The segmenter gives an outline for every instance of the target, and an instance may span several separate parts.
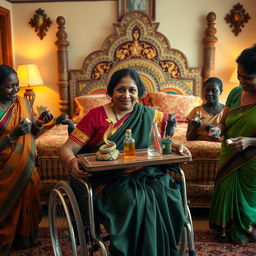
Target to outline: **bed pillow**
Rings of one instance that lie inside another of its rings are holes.
[[[186,118],[193,108],[197,106],[202,104],[203,102],[201,98],[197,96],[187,95],[182,95],[170,94],[162,92],[150,92],[146,95],[146,99],[145,101],[146,105],[149,104],[154,108],[158,110],[168,114],[171,113],[175,113],[178,121],[186,121]]]
[[[75,97],[74,100],[76,107],[75,113],[74,114],[72,118],[74,122],[79,122],[88,111],[96,107],[106,104],[110,102],[110,99],[104,94],[97,94],[93,95],[86,95]]]

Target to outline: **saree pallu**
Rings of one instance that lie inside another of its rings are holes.
[[[0,238],[0,255],[7,255],[13,246],[24,248],[30,247],[35,241],[38,226],[40,219],[40,198],[39,194],[40,186],[40,179],[35,167],[35,159],[36,155],[34,139],[31,133],[28,133],[23,136],[20,136],[16,142],[0,152]],[[0,136],[3,137],[10,133],[18,124],[22,118],[30,118],[30,107],[27,101],[18,96],[16,101],[6,112],[0,121]]]
[[[167,170],[158,166],[151,166],[147,167],[126,170],[122,169],[113,171],[106,174],[97,174],[89,178],[94,191],[98,191],[95,196],[96,206],[101,221],[110,235],[110,244],[109,248],[111,256],[174,256],[178,255],[178,242],[185,223],[184,211],[180,192],[173,178],[169,176]],[[108,139],[116,142],[118,149],[122,149],[123,145],[123,140],[126,129],[132,129],[133,138],[135,139],[137,148],[146,148],[148,144],[148,139],[152,120],[157,121],[160,128],[164,125],[164,117],[162,113],[137,104],[129,117],[112,136]]]
[[[256,147],[249,147],[240,152],[234,150],[226,144],[225,140],[229,138],[233,138],[241,136],[248,137],[256,137],[256,105],[246,105],[248,106],[239,107],[231,110],[226,120],[226,134],[225,139],[222,144],[222,150],[219,162],[218,171],[212,202],[210,213],[210,228],[214,229],[222,236],[230,236],[231,240],[236,243],[241,243],[246,242],[254,235],[256,224]]]

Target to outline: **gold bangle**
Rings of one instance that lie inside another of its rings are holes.
[[[11,138],[10,134],[7,135],[8,141],[12,144],[14,143],[18,140],[16,139]]]
[[[71,162],[75,159],[77,158],[74,156],[70,157],[66,162],[66,164],[65,164],[67,169],[70,170],[71,168]]]

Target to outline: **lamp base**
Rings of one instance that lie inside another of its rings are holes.
[[[24,98],[28,99],[30,103],[31,110],[32,116],[32,118],[36,118],[36,114],[33,109],[33,106],[35,98],[35,93],[32,88],[27,88],[26,90],[25,88],[24,97]]]

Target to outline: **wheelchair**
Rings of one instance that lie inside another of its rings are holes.
[[[48,207],[49,225],[52,244],[55,256],[67,255],[82,256],[93,256],[95,255],[110,256],[104,237],[101,237],[99,229],[100,225],[96,216],[97,212],[94,208],[94,201],[92,189],[89,183],[84,180],[73,177],[70,179],[75,179],[84,189],[86,191],[87,197],[81,206],[81,199],[78,198],[68,182],[63,181],[59,181],[52,190],[50,194]],[[181,256],[186,253],[190,256],[195,256],[196,254],[194,246],[194,233],[192,219],[187,200],[185,174],[181,168],[179,172],[181,186],[180,187],[186,220],[180,240],[179,249],[179,255]],[[83,216],[85,212],[86,217]]]

